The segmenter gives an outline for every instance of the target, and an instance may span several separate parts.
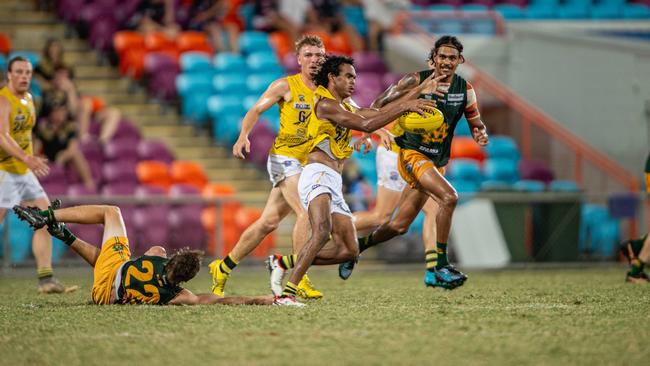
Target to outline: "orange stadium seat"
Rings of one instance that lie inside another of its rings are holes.
[[[471,137],[457,136],[452,140],[451,153],[451,158],[467,158],[477,160],[481,162],[486,158],[485,152],[481,148]]]
[[[201,219],[204,228],[208,234],[208,254],[213,256],[220,255],[225,256],[230,252],[240,237],[242,231],[236,224],[235,219],[237,212],[241,209],[241,204],[237,201],[231,201],[224,204],[222,208],[223,215],[221,217],[221,222],[223,246],[221,253],[217,253],[215,233],[216,233],[217,216],[217,211],[215,207],[208,207],[203,210]]]
[[[217,183],[210,183],[205,186],[202,193],[204,197],[210,198],[217,197],[232,197],[235,193],[235,189],[232,185]]]
[[[286,32],[274,32],[269,35],[269,40],[275,51],[279,59],[283,59],[286,55],[294,51],[293,45],[291,43],[289,36]]]
[[[144,57],[146,53],[145,49],[139,48],[134,48],[126,51],[124,57],[121,58],[119,68],[121,75],[128,76],[135,80],[139,80],[142,76],[144,72]]]
[[[148,160],[137,163],[136,172],[138,180],[141,184],[159,187],[165,190],[168,190],[172,183],[169,168],[165,163],[159,161]]]
[[[114,34],[113,39],[113,46],[116,52],[119,56],[121,60],[129,50],[138,49],[143,49],[145,44],[144,40],[144,36],[137,32],[133,31],[119,31]]]
[[[208,182],[207,176],[200,165],[198,163],[191,161],[183,161],[177,160],[172,163],[171,170],[171,177],[174,184],[180,183],[192,185],[202,191]]]
[[[180,33],[176,39],[176,45],[180,53],[183,53],[189,51],[199,51],[204,52],[210,55],[214,54],[214,50],[211,46],[208,37],[204,32],[190,31]]]
[[[351,47],[349,38],[346,32],[340,31],[341,32],[334,33],[331,38],[331,47],[327,49],[329,52],[348,55],[348,56],[352,55],[353,51],[352,47]]]
[[[8,55],[10,52],[12,48],[11,40],[10,40],[9,36],[3,33],[0,33],[0,54],[3,54]]]
[[[172,49],[176,49],[176,44],[175,40],[167,37],[164,33],[160,32],[151,32],[146,34],[144,40],[144,46],[148,52],[161,51]]]

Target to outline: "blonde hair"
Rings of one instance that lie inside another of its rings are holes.
[[[300,50],[305,46],[315,46],[320,48],[324,48],[324,46],[323,42],[320,37],[313,35],[303,35],[299,40],[295,42],[295,48],[296,54],[299,54]]]

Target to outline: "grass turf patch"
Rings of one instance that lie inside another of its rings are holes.
[[[324,299],[310,302],[306,309],[253,306],[98,306],[90,304],[91,272],[85,269],[56,272],[63,282],[83,286],[77,293],[62,295],[37,295],[33,272],[4,273],[0,281],[0,364],[104,365],[129,363],[148,364],[346,364],[496,364],[644,364],[650,355],[647,346],[650,322],[647,311],[650,306],[650,287],[625,284],[623,268],[564,270],[512,270],[469,273],[470,279],[463,287],[453,291],[425,288],[422,281],[423,272],[419,267],[396,271],[364,270],[362,266],[349,281],[340,281],[333,270],[311,270],[310,275],[316,286],[326,294]],[[226,288],[227,295],[267,295],[267,272],[257,268],[237,268]],[[211,286],[206,268],[185,287],[195,292],[207,292]]]

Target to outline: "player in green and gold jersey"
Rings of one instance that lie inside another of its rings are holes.
[[[271,296],[247,297],[224,297],[209,293],[196,295],[180,285],[195,277],[200,269],[202,252],[194,250],[182,249],[168,258],[165,249],[160,246],[153,246],[140,257],[132,259],[125,227],[119,208],[115,206],[97,205],[78,206],[58,209],[60,203],[56,199],[53,205],[42,211],[35,207],[14,206],[14,210],[18,216],[36,230],[46,227],[49,233],[69,246],[94,268],[93,277],[92,299],[95,304],[147,304],[170,305],[219,304],[248,304],[271,305],[273,300]],[[67,228],[63,222],[85,224],[102,224],[104,228],[101,248],[79,239]]]

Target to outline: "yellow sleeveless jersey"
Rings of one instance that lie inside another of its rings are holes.
[[[332,153],[338,159],[342,159],[349,158],[352,154],[353,150],[350,145],[351,137],[351,129],[336,125],[329,121],[320,119],[316,115],[316,113],[312,113],[309,124],[309,134],[312,139],[309,151],[312,151],[318,144],[327,139]],[[319,86],[314,93],[315,99],[314,106],[320,99],[327,98],[335,100],[330,91],[322,86]],[[349,111],[353,112],[357,109],[348,103],[343,103],[344,107]]]
[[[26,93],[24,98],[19,98],[12,94],[6,85],[0,91],[0,96],[4,96],[10,103],[9,124],[10,135],[17,143],[24,152],[29,155],[33,155],[32,138],[32,130],[35,124],[35,109],[31,94]],[[4,150],[0,149],[0,169],[14,174],[24,174],[28,172],[28,168],[23,162],[12,156]]]
[[[301,74],[296,74],[287,77],[291,96],[290,100],[280,102],[280,129],[272,147],[269,153],[273,154],[291,157],[298,159],[303,165],[306,163],[309,146],[308,124],[310,116],[312,113],[314,92],[305,85],[301,78]]]

